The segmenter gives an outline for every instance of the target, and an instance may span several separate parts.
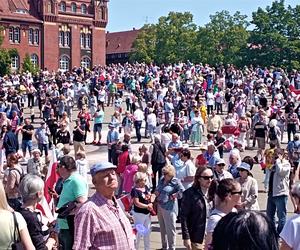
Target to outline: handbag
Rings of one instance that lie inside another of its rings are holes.
[[[21,239],[20,234],[19,228],[15,213],[13,212],[12,211],[14,222],[14,241],[11,246],[12,250],[24,250],[24,248],[22,242],[19,240]],[[16,237],[16,229],[18,234],[18,240]]]

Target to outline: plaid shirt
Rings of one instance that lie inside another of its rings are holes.
[[[73,248],[75,250],[84,250],[88,249],[93,250],[134,250],[134,237],[132,228],[126,216],[119,206],[115,205],[114,201],[108,200],[99,193],[95,193],[80,209],[76,215],[75,220],[75,236]]]

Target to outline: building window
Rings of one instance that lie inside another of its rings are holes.
[[[28,40],[29,44],[33,44],[34,38],[34,34],[33,36],[34,32],[33,29],[29,29],[28,32]]]
[[[77,8],[76,3],[72,3],[71,6],[71,10],[74,14],[75,13],[77,12]]]
[[[9,41],[12,42],[13,42],[14,34],[13,36],[14,32],[14,28],[12,27],[10,27],[9,30]]]
[[[80,35],[80,42],[81,48],[84,48],[85,46],[85,42],[86,34],[82,33]]]
[[[62,47],[64,46],[64,32],[63,31],[59,31],[59,46]]]
[[[86,48],[91,48],[91,34],[86,34]]]
[[[39,44],[39,30],[37,29],[33,31],[35,32],[33,33],[34,37],[33,42],[34,40],[34,44]]]
[[[60,70],[64,71],[68,71],[70,67],[70,60],[68,56],[64,55],[60,57],[59,64]]]
[[[60,11],[65,12],[66,12],[66,3],[62,1],[60,4]]]
[[[31,57],[31,61],[34,66],[34,67],[38,67],[38,56],[36,54],[32,54]]]
[[[91,59],[88,57],[83,57],[81,61],[81,67],[86,68],[90,68],[91,66]]]
[[[64,32],[64,46],[66,47],[70,47],[70,32],[68,31],[66,32]]]
[[[81,7],[81,13],[83,14],[87,14],[87,6],[84,4],[82,4]]]
[[[13,70],[17,70],[19,67],[19,56],[17,55],[11,58],[11,67]]]
[[[13,43],[20,43],[20,28],[16,27],[10,27],[9,30],[9,41]]]

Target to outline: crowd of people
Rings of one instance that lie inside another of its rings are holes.
[[[188,62],[171,65],[121,64],[90,69],[76,68],[69,72],[50,72],[46,69],[33,77],[30,73],[14,74],[2,77],[0,83],[0,140],[1,144],[0,165],[2,182],[0,186],[0,202],[1,224],[6,225],[0,236],[0,249],[11,249],[17,244],[22,244],[25,249],[139,249],[142,238],[146,250],[150,249],[151,216],[157,216],[160,229],[162,249],[176,249],[177,223],[181,224],[183,245],[188,249],[299,249],[297,231],[300,196],[299,174],[300,148],[299,130],[300,106],[297,91],[300,87],[300,71],[287,72],[280,68],[245,67],[240,70],[232,65],[214,67]],[[45,190],[53,197],[58,218],[47,224],[37,209],[44,195],[44,182],[48,172],[51,148],[58,158],[57,173],[59,177],[54,189]],[[89,143],[98,146],[107,146],[108,155],[107,162],[99,162],[90,167],[85,145]],[[258,183],[253,174],[253,167],[262,169],[265,175],[263,192],[267,195],[266,215],[262,214],[258,203]],[[287,204],[290,196],[296,215],[287,220]],[[88,174],[90,172],[96,192],[89,199]],[[257,149],[256,156],[241,156],[250,149]],[[139,143],[139,150],[135,152],[133,143]],[[104,126],[109,119],[107,132]],[[277,212],[278,224],[274,221]],[[279,235],[282,243],[279,247]],[[93,140],[89,141],[90,132]]]

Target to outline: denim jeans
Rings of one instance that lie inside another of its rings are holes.
[[[288,196],[286,195],[280,195],[282,196],[269,197],[271,196],[268,197],[267,204],[267,215],[275,225],[275,212],[277,212],[278,222],[277,230],[278,234],[280,234],[286,221],[287,208],[287,204]]]
[[[142,121],[135,121],[134,123],[136,131],[136,133],[137,141],[140,142],[141,140],[141,133],[140,132],[142,124]]]

